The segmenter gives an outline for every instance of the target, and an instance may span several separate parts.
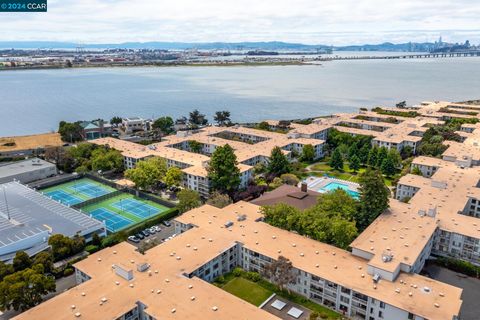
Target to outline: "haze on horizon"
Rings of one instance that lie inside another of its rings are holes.
[[[0,13],[0,41],[62,41],[82,43],[111,43],[160,41],[183,42],[207,42],[280,41],[313,44],[341,45],[390,42],[394,43],[436,41],[440,35],[446,42],[463,42],[468,38],[472,44],[480,44],[480,2],[468,0],[439,0],[435,1],[415,0],[392,1],[386,0],[339,0],[330,2],[314,0],[237,0],[177,0],[173,1],[143,0],[48,0],[48,13]]]

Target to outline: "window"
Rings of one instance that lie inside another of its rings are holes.
[[[378,312],[378,317],[381,318],[383,318],[383,312],[381,311]]]
[[[385,303],[384,302],[380,302],[380,308],[384,309],[385,307]]]
[[[415,316],[413,315],[415,314],[410,313],[409,312],[408,317],[409,320],[413,320]]]

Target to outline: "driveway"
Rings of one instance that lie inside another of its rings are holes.
[[[424,269],[429,275],[432,278],[446,283],[463,289],[462,295],[461,297],[463,301],[460,313],[459,320],[478,320],[479,318],[480,309],[478,306],[478,299],[480,296],[480,280],[470,277],[464,275],[439,266],[432,263],[427,263]]]

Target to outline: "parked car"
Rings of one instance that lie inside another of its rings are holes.
[[[139,243],[140,241],[140,239],[135,236],[130,236],[129,235],[128,240],[135,243]]]
[[[139,233],[141,233],[146,237],[148,237],[150,234],[148,230],[146,229],[144,230],[143,230]]]
[[[146,237],[140,232],[136,234],[135,237],[137,237],[139,239],[143,239]]]
[[[152,226],[153,227],[151,227],[148,229],[151,234],[153,234],[157,232],[156,228]]]
[[[170,227],[171,225],[172,224],[168,221],[166,220],[161,223],[167,227]]]
[[[158,226],[153,226],[154,229],[155,227],[156,232],[160,232],[161,230],[162,229]]]

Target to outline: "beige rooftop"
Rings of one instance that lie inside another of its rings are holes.
[[[375,286],[367,273],[367,261],[357,257],[346,251],[271,226],[263,222],[254,222],[261,215],[259,206],[243,202],[239,202],[221,210],[207,205],[190,211],[177,218],[180,222],[192,224],[196,227],[150,250],[144,255],[135,252],[133,246],[125,243],[103,250],[76,264],[75,267],[92,277],[92,279],[22,314],[14,319],[73,319],[76,312],[81,312],[81,319],[114,319],[134,307],[136,300],[145,305],[147,313],[159,319],[276,319],[275,317],[197,278],[188,279],[184,276],[239,242],[245,247],[275,259],[281,254],[290,259],[295,267],[397,307],[429,319],[450,320],[459,313],[461,289],[415,274],[401,274],[394,283],[381,279]],[[137,263],[149,263],[151,274],[134,271],[134,279],[129,282],[115,274],[111,265],[121,264],[135,268]],[[247,219],[237,223],[236,216],[244,213]],[[224,228],[225,221],[236,221],[232,227]],[[423,291],[424,286],[430,288],[429,292]],[[100,305],[102,297],[108,300]]]

